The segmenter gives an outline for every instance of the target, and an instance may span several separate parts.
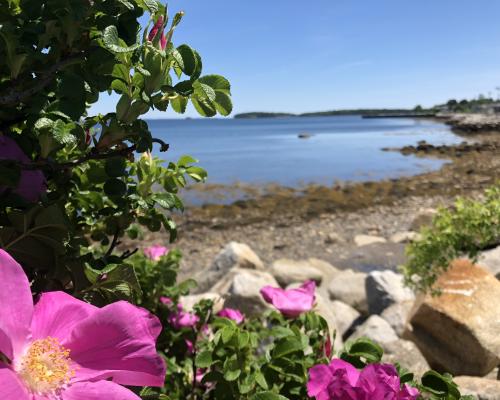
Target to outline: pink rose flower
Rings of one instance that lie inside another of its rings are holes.
[[[21,266],[5,251],[0,250],[0,280],[3,286],[0,296],[0,351],[9,361],[0,360],[0,381],[2,400],[95,400],[99,399],[120,400],[140,400],[138,396],[121,385],[140,386],[163,386],[166,368],[162,358],[156,353],[155,342],[162,328],[158,319],[145,310],[122,301],[100,308],[76,299],[63,292],[50,292],[42,294],[34,306],[28,280]]]
[[[41,194],[46,191],[46,181],[43,173],[39,170],[32,170],[22,169],[20,178],[16,188],[12,189],[14,193],[24,198],[27,202],[34,203],[40,199]],[[0,160],[12,160],[27,164],[31,163],[31,161],[28,157],[13,139],[3,135],[0,135]],[[0,186],[0,194],[8,189],[4,186]]]
[[[241,324],[244,320],[244,316],[239,310],[235,309],[227,308],[223,309],[217,313],[217,316],[227,318],[232,320],[237,324]]]
[[[365,367],[362,371],[358,371],[354,366],[340,359],[333,359],[329,365],[316,365],[309,370],[309,380],[307,386],[308,395],[318,400],[335,400],[339,399],[358,400],[416,400],[419,396],[418,390],[406,384],[401,387],[400,379],[394,366],[387,364],[371,364]]]
[[[146,247],[143,251],[146,256],[150,259],[154,261],[158,261],[161,257],[168,253],[168,249],[166,247],[159,245],[151,245],[153,246]]]
[[[178,308],[177,312],[171,313],[168,318],[168,322],[176,329],[191,327],[195,326],[199,321],[199,317],[194,314],[189,312],[183,311],[182,305],[178,304]]]
[[[316,285],[314,281],[308,281],[298,288],[287,290],[270,286],[266,286],[261,289],[260,292],[266,302],[271,304],[287,317],[298,317],[301,313],[309,311],[313,308],[315,297],[315,291]]]

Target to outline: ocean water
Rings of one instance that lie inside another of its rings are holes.
[[[444,161],[413,156],[404,156],[397,152],[381,151],[385,147],[399,147],[414,144],[421,140],[434,144],[453,144],[463,140],[452,133],[448,126],[431,120],[402,118],[364,119],[358,116],[337,116],[329,117],[280,118],[276,119],[212,119],[148,120],[152,134],[170,144],[170,151],[159,154],[155,145],[154,154],[167,161],[176,160],[182,155],[189,154],[200,161],[199,165],[208,171],[208,183],[228,185],[238,183],[254,185],[276,184],[293,187],[298,187],[312,183],[329,185],[339,181],[369,181],[406,176],[440,168]],[[302,139],[297,136],[304,133],[311,135],[308,139]]]

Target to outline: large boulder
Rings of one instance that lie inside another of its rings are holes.
[[[323,279],[324,275],[320,270],[311,265],[311,263],[306,260],[297,261],[288,259],[279,259],[273,263],[269,272],[273,275],[281,286],[285,287],[293,283],[302,283],[309,280],[313,280],[319,285]]]
[[[492,274],[496,276],[497,279],[500,279],[500,246],[493,249],[481,252],[478,258],[478,264],[484,267],[489,270]]]
[[[213,301],[213,309],[215,313],[223,309],[224,305],[224,300],[220,294],[212,292],[207,292],[205,293],[183,296],[180,297],[179,301],[185,310],[192,311],[194,306],[202,300],[209,300]]]
[[[373,271],[369,273],[365,281],[368,309],[370,314],[381,314],[386,308],[395,303],[414,300],[415,297],[412,291],[404,285],[404,280],[403,276],[390,270],[386,270],[382,271]]]
[[[379,316],[375,315],[372,315],[362,324],[357,327],[349,339],[357,339],[361,337],[366,337],[372,340],[381,344],[399,340],[396,334],[390,325],[383,319]]]
[[[387,321],[399,336],[403,335],[408,324],[412,309],[414,305],[414,301],[413,300],[409,301],[404,301],[399,303],[395,303],[386,308],[380,315],[383,319]]]
[[[238,309],[247,315],[258,315],[270,307],[264,300],[260,293],[260,289],[267,285],[278,287],[279,285],[272,275],[266,272],[248,269],[236,268],[231,271],[226,278],[216,284],[211,290],[220,293],[225,299],[225,307]]]
[[[500,352],[500,282],[486,270],[473,264],[466,260],[457,260],[452,263],[449,270],[438,279],[436,286],[441,289],[442,295],[434,297],[428,295],[418,301],[414,314],[410,321],[409,330],[404,333],[416,343],[433,368],[447,371],[454,375],[463,375],[484,376],[499,364]]]
[[[264,270],[264,264],[253,250],[246,244],[235,242],[231,242],[226,245],[216,257],[211,266],[197,274],[195,278],[198,283],[197,292],[205,292],[228,273],[231,269],[235,268],[261,270]]]
[[[328,291],[331,299],[341,301],[349,305],[365,315],[368,314],[368,309],[365,285],[366,274],[361,272],[356,272],[349,269],[347,270],[339,271],[333,278],[328,287]]]
[[[456,382],[458,386],[462,395],[470,395],[475,396],[479,400],[500,400],[500,381],[498,380],[487,379],[469,376],[459,376],[454,378],[455,384]]]
[[[403,367],[414,373],[417,377],[421,377],[426,372],[430,369],[429,365],[417,346],[412,342],[407,340],[399,339],[398,340],[384,343],[382,345],[384,352],[382,362],[393,364],[397,362]]]
[[[386,243],[386,239],[382,237],[370,235],[364,235],[360,234],[362,235],[356,235],[354,238],[354,243],[359,247],[373,244],[378,243]]]

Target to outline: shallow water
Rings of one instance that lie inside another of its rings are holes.
[[[412,119],[363,119],[358,116],[338,116],[334,117],[264,119],[201,119],[179,120],[148,120],[152,134],[171,144],[168,153],[155,154],[166,160],[178,159],[182,154],[188,154],[200,160],[200,165],[209,171],[208,183],[225,185],[239,183],[255,185],[277,184],[286,186],[297,187],[312,183],[329,185],[337,181],[364,181],[407,176],[437,169],[443,164],[442,160],[418,158],[414,156],[404,156],[396,152],[380,151],[385,147],[400,147],[416,143],[421,140],[434,144],[450,144],[462,141],[444,124],[430,120]],[[301,140],[297,135],[306,133],[312,136]]]

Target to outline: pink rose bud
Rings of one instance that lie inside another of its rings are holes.
[[[223,309],[217,313],[217,316],[227,318],[232,320],[237,324],[241,324],[244,320],[244,316],[239,310],[235,309],[227,308]]]
[[[21,175],[16,188],[12,188],[12,192],[18,195],[28,202],[33,203],[37,202],[42,194],[45,192],[47,187],[45,178],[43,174],[40,170],[36,170],[21,169]],[[10,160],[19,162],[23,164],[30,164],[31,160],[27,156],[14,140],[9,137],[0,134],[0,160]],[[8,188],[4,186],[0,186],[0,194],[4,193]]]
[[[163,31],[164,17],[160,15],[158,19],[151,30],[148,35],[148,41],[152,42],[155,38],[160,30]]]
[[[166,247],[159,245],[153,245],[149,247],[148,247],[143,250],[144,254],[150,259],[154,261],[158,261],[161,257],[168,253],[168,249]]]
[[[313,308],[315,297],[315,291],[316,285],[314,281],[308,281],[298,288],[287,290],[270,286],[263,287],[260,292],[266,302],[271,304],[281,312],[284,316],[293,318],[299,316],[301,313],[309,311]]]

